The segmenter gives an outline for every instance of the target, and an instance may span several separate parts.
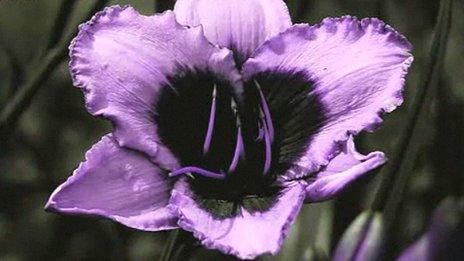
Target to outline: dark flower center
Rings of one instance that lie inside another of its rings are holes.
[[[311,93],[313,86],[301,73],[264,73],[245,84],[244,92],[239,96],[233,86],[209,72],[183,70],[174,77],[163,87],[157,103],[155,119],[158,127],[158,132],[162,140],[180,160],[182,167],[172,172],[170,176],[188,175],[191,188],[194,192],[198,203],[219,218],[226,218],[237,214],[243,208],[250,212],[265,211],[273,205],[281,189],[276,181],[278,176],[284,174],[301,155],[306,148],[312,135],[319,127],[323,120],[322,108],[315,95]]]

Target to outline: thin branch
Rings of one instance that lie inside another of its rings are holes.
[[[76,33],[74,29],[73,31],[65,36],[55,48],[51,49],[45,57],[41,60],[41,64],[37,66],[37,68],[21,87],[9,103],[7,103],[0,113],[0,134],[4,137],[10,133],[14,128],[22,113],[28,108],[37,92],[50,75],[66,56],[69,43]],[[95,12],[103,8],[107,2],[107,0],[98,0],[93,7],[82,20],[89,20]]]
[[[60,40],[63,36],[67,23],[72,12],[74,5],[78,2],[74,0],[63,0],[63,1],[58,12],[58,14],[55,19],[54,24],[51,30],[51,32],[48,43],[47,44],[45,50],[48,50],[56,46]]]
[[[6,87],[5,90],[6,90],[5,97],[8,98],[14,94],[19,86],[22,84],[24,76],[24,70],[18,58],[9,47],[8,47],[4,44],[0,42],[0,47],[3,51],[9,63],[10,69],[10,73],[11,77],[9,83]]]
[[[171,231],[160,259],[162,261],[172,261],[189,260],[194,251],[199,247],[196,240],[191,233],[185,231],[181,229],[176,229]]]
[[[464,169],[464,140],[462,139],[464,132],[464,122],[456,119],[464,119],[464,103],[457,98],[453,96],[451,89],[446,81],[441,81],[438,90],[438,94],[436,98],[437,104],[437,109],[436,122],[437,130],[435,133],[435,141],[432,153],[437,153],[434,157],[435,179],[432,194],[435,194],[440,199],[444,197],[443,193],[444,191],[457,197],[463,196],[464,190],[464,175],[462,175],[462,169]],[[442,195],[437,195],[440,191]]]
[[[377,211],[383,211],[385,219],[384,232],[385,260],[389,260],[393,258],[397,252],[397,245],[392,242],[398,229],[398,220],[406,187],[413,170],[419,146],[424,138],[424,134],[418,131],[419,124],[424,122],[425,111],[429,107],[437,86],[441,77],[442,67],[445,54],[448,37],[451,24],[452,0],[442,0],[431,48],[428,63],[425,72],[422,77],[422,81],[418,89],[404,128],[401,134],[396,152],[390,165],[383,169],[381,183],[370,209]]]
[[[166,243],[160,260],[164,261],[168,261],[172,259],[172,256],[174,253],[175,246],[178,240],[180,231],[179,230],[181,229],[176,229],[170,232]]]
[[[378,190],[371,207],[374,210],[385,210],[388,221],[393,220],[400,205],[403,193],[412,169],[405,169],[405,165],[411,166],[407,160],[409,155],[414,152],[412,145],[416,142],[413,138],[420,116],[420,114],[424,107],[430,105],[427,101],[431,99],[431,93],[439,81],[451,23],[452,0],[442,0],[438,21],[435,28],[435,34],[430,53],[430,57],[426,71],[424,74],[423,82],[417,92],[415,100],[398,143],[399,147],[392,160],[390,165],[383,169],[381,176],[383,177]]]

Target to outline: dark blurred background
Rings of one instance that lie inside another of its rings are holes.
[[[67,53],[60,49],[76,29],[78,24],[96,9],[115,4],[131,4],[144,15],[172,8],[173,1],[118,1],[80,0],[73,5],[65,0],[0,0],[0,111],[4,111],[17,95],[22,97],[20,107],[8,120],[8,128],[2,130],[0,138],[0,260],[158,260],[169,233],[150,233],[133,230],[109,221],[95,218],[62,216],[44,212],[43,207],[52,190],[67,178],[82,160],[87,149],[112,129],[109,123],[91,116],[85,109],[82,92],[72,86],[67,66],[68,60]],[[462,182],[463,170],[464,129],[463,125],[464,97],[464,1],[455,0],[452,24],[440,80],[418,123],[420,138],[413,144],[417,152],[406,160],[414,166],[402,202],[398,221],[393,234],[394,251],[399,252],[422,234],[430,217],[431,212],[441,199],[453,193],[456,182]],[[415,60],[407,80],[406,103],[386,118],[382,128],[373,134],[361,134],[357,138],[361,151],[383,150],[391,159],[417,89],[421,87],[440,1],[435,0],[287,0],[294,22],[317,23],[325,17],[349,14],[359,17],[378,17],[405,35],[413,43]],[[372,175],[351,186],[339,199],[305,206],[278,256],[260,258],[264,260],[310,260],[321,253],[330,254],[344,230],[371,200],[381,176]],[[214,251],[201,249],[196,252],[193,258],[199,260],[227,258]],[[43,72],[50,75],[31,87],[30,82],[38,73]],[[22,92],[21,88],[28,88],[29,92]]]

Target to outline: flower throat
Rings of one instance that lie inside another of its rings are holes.
[[[188,166],[174,171],[170,173],[170,176],[176,176],[184,174],[196,174],[211,178],[222,179],[226,178],[227,174],[231,174],[236,170],[240,160],[245,158],[240,116],[238,112],[237,104],[233,98],[231,98],[231,108],[236,118],[236,143],[233,157],[226,173],[222,168],[218,174],[209,170],[206,170],[196,166]],[[259,129],[259,134],[256,139],[256,141],[263,141],[265,149],[265,158],[263,170],[263,175],[266,175],[269,171],[272,159],[271,158],[272,153],[271,150],[272,142],[274,138],[274,132],[272,120],[268,106],[259,84],[255,81],[259,93],[261,106],[259,109],[260,114]],[[209,151],[213,134],[216,116],[216,111],[217,85],[214,85],[212,97],[210,114],[209,119],[208,126],[203,145],[203,155],[206,155]]]
[[[280,189],[276,181],[277,177],[290,167],[293,162],[304,149],[305,140],[312,127],[299,118],[294,116],[303,111],[319,115],[319,109],[310,105],[307,93],[309,85],[305,82],[296,86],[295,90],[281,94],[278,87],[289,82],[286,76],[273,79],[257,77],[245,85],[244,97],[237,97],[237,93],[231,85],[209,72],[193,71],[185,71],[168,80],[170,84],[162,88],[155,110],[155,120],[158,127],[158,133],[161,139],[179,159],[181,167],[170,172],[171,177],[186,175],[199,204],[219,218],[223,218],[235,215],[243,208],[250,212],[264,211],[272,206]],[[286,107],[299,109],[298,113],[284,110]],[[279,105],[282,111],[272,111],[273,105]],[[293,80],[300,78],[289,75]]]

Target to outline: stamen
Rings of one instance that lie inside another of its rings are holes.
[[[233,158],[228,170],[229,173],[235,171],[237,166],[239,162],[240,157],[242,156],[244,151],[243,148],[243,141],[241,127],[241,121],[239,116],[238,113],[237,105],[233,99],[231,99],[231,108],[235,114],[236,120],[237,133],[236,140],[236,144]]]
[[[260,141],[262,140],[264,136],[263,137],[264,133],[263,131],[263,127],[264,126],[260,125],[258,127],[258,135],[256,139],[254,140],[256,141]]]
[[[218,179],[225,179],[226,177],[226,175],[222,173],[217,173],[203,169],[198,167],[193,166],[189,166],[174,171],[169,174],[170,177],[173,177],[178,176],[184,174],[188,174],[193,173],[201,175],[206,177]]]
[[[212,101],[208,126],[207,132],[205,138],[203,146],[203,154],[207,154],[210,148],[213,132],[214,127],[215,123],[216,107],[216,106],[217,87],[215,83],[212,95]]]
[[[259,93],[263,111],[266,119],[268,131],[270,138],[271,143],[273,142],[274,138],[274,129],[270,112],[269,107],[267,103],[261,88],[260,84],[255,80],[254,81],[257,87]]]
[[[230,173],[235,171],[239,161],[241,154],[242,156],[243,150],[243,141],[242,137],[241,128],[239,125],[237,132],[236,145],[233,158],[228,170],[229,174]]]
[[[271,148],[271,142],[269,130],[266,121],[262,117],[263,127],[265,146],[265,160],[263,173],[265,175],[269,172],[271,164],[271,159],[272,155]]]

